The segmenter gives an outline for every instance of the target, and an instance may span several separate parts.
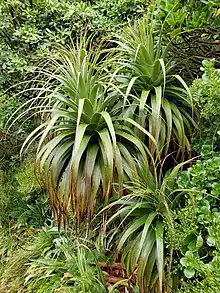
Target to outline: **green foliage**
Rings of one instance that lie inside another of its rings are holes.
[[[188,278],[193,278],[193,283],[189,282],[183,283],[180,292],[187,292],[195,285],[195,292],[208,292],[204,290],[210,289],[210,292],[218,292],[214,290],[219,290],[219,270],[217,267],[219,263],[220,235],[219,233],[220,225],[220,216],[219,203],[220,187],[219,183],[220,179],[220,158],[218,153],[214,153],[211,146],[203,146],[202,158],[181,174],[178,180],[178,185],[185,195],[185,200],[179,200],[179,208],[173,212],[173,218],[174,220],[172,229],[173,235],[169,240],[169,244],[173,245],[174,249],[182,254],[180,261],[184,275]],[[184,193],[184,189],[189,191]]]
[[[37,181],[34,172],[34,168],[33,163],[31,158],[25,160],[25,162],[19,168],[16,161],[17,160],[11,161],[11,165],[8,169],[2,168],[0,176],[0,207],[1,211],[0,218],[0,226],[8,226],[12,222],[16,221],[16,225],[21,226],[26,226],[39,227],[43,226],[46,220],[50,218],[50,214],[47,197]],[[12,157],[9,159],[12,160]]]
[[[193,126],[191,96],[187,86],[180,76],[173,74],[173,68],[171,60],[166,60],[166,53],[168,48],[163,45],[162,38],[163,30],[161,30],[159,39],[152,20],[148,14],[148,18],[142,20],[126,30],[121,34],[117,36],[118,52],[119,52],[116,65],[116,70],[113,76],[115,76],[115,83],[124,94],[125,103],[130,105],[125,115],[133,118],[154,137],[155,143],[149,140],[149,136],[141,135],[139,130],[137,130],[145,143],[149,148],[152,156],[160,154],[166,155],[172,150],[176,153],[177,158],[181,152],[183,154],[189,149],[189,141],[187,135],[191,134]]]
[[[214,131],[218,130],[220,118],[220,90],[219,86],[220,80],[220,69],[215,69],[215,60],[203,60],[201,70],[204,72],[202,78],[194,80],[191,89],[192,94],[194,99],[197,104],[197,106],[200,110],[201,116],[201,124],[205,122],[205,126],[210,128],[207,130],[210,131],[211,126],[214,130]],[[213,135],[213,130],[212,133]]]
[[[12,231],[8,234],[2,235],[0,245],[0,258],[2,266],[2,273],[0,277],[0,288],[1,292],[10,289],[11,293],[20,292],[77,292],[88,293],[102,292],[106,292],[102,274],[97,262],[96,254],[89,249],[85,244],[79,244],[72,234],[61,231],[59,233],[56,227],[50,226],[41,231],[36,233],[31,232],[29,235],[22,230],[18,230]],[[19,242],[19,247],[15,244]],[[4,244],[8,243],[7,248]],[[16,238],[12,241],[16,235]]]
[[[0,283],[0,292],[6,292],[10,291],[12,293],[25,293],[24,282],[24,276],[26,268],[26,264],[30,258],[31,258],[39,254],[39,247],[35,250],[26,249],[26,247],[32,245],[34,237],[35,232],[31,229],[24,228],[26,229],[19,228],[19,229],[14,228],[7,231],[7,230],[0,229]]]
[[[196,200],[200,200],[204,193],[214,205],[218,205],[218,201],[219,189],[218,183],[220,179],[219,167],[220,163],[220,158],[218,154],[212,151],[202,157],[201,160],[197,160],[196,164],[192,165],[187,171],[183,172],[179,181],[179,185],[183,188],[192,189],[196,189],[195,196]],[[205,149],[206,146],[202,148]]]
[[[23,139],[23,135],[29,133],[35,127],[35,121],[33,120],[22,129],[21,127],[17,137],[15,129],[13,135],[5,136],[5,124],[12,113],[24,102],[32,98],[34,93],[26,92],[25,91],[29,85],[29,81],[34,77],[36,78],[36,68],[44,57],[55,43],[65,44],[70,42],[70,38],[75,39],[75,37],[80,35],[82,31],[95,32],[100,40],[108,32],[114,30],[119,29],[125,25],[128,19],[138,18],[143,15],[148,6],[148,2],[141,0],[132,1],[128,0],[113,1],[107,0],[86,1],[76,0],[72,1],[68,0],[23,0],[0,0],[0,13],[1,17],[0,22],[1,31],[0,36],[0,134],[0,158],[2,158],[6,152],[7,155],[13,155],[17,154]],[[19,98],[16,94],[23,91]]]
[[[168,225],[167,234],[167,244],[172,247],[176,250],[180,250],[183,248],[183,244],[185,240],[186,239],[192,235],[192,233],[196,231],[197,227],[196,218],[195,203],[192,204],[175,210],[170,211],[172,212],[171,213],[173,221],[173,226]],[[193,241],[197,238],[193,236],[192,240]],[[189,244],[186,240],[186,244],[184,247]],[[184,252],[186,251],[185,249]]]
[[[118,227],[124,226],[124,230],[121,234],[117,249],[119,253],[122,249],[122,262],[125,263],[128,275],[132,275],[138,266],[137,277],[137,281],[140,291],[145,293],[152,292],[162,292],[163,288],[170,282],[169,277],[164,281],[165,263],[164,229],[167,224],[172,227],[171,207],[175,205],[176,198],[175,193],[177,191],[174,182],[178,172],[183,164],[177,165],[172,171],[167,173],[163,179],[157,179],[157,175],[152,176],[147,168],[140,163],[138,169],[139,179],[134,178],[132,183],[125,186],[129,194],[114,202],[109,206],[114,207],[118,207],[117,211],[112,215],[107,224],[108,224],[119,217],[123,219]],[[128,220],[127,227],[125,225]]]
[[[14,199],[14,201],[12,200],[14,196],[14,191],[7,177],[7,179],[6,180],[6,175],[4,171],[1,170],[1,175],[0,173],[1,178],[1,182],[0,197],[0,202],[1,212],[0,216],[1,222],[1,226],[8,222],[9,220],[9,215],[11,211],[12,205],[17,203],[19,200],[18,198]],[[7,183],[7,187],[6,185]]]
[[[156,19],[163,22],[164,31],[166,32],[163,36],[164,41],[170,42],[169,54],[173,59],[177,66],[176,69],[180,72],[182,77],[190,82],[200,74],[200,64],[203,59],[214,58],[219,61],[219,46],[220,16],[219,1],[187,0],[182,1],[176,0],[163,1],[161,0],[155,15]]]
[[[189,282],[183,282],[180,290],[176,291],[179,293],[188,293],[192,292],[199,293],[207,293],[205,292],[215,293],[219,292],[220,288],[219,283],[220,274],[219,267],[220,258],[219,257],[219,251],[218,253],[214,253],[213,258],[209,263],[205,263],[201,260],[193,255],[188,254],[187,258],[187,262],[195,269],[190,269],[193,274],[196,268],[197,272],[198,270],[203,278],[202,280],[197,280],[199,279]]]
[[[101,270],[100,270],[94,253],[85,246],[77,244],[73,242],[65,236],[52,237],[54,238],[50,245],[44,249],[39,258],[31,261],[27,270],[26,273],[25,283],[27,288],[27,292],[62,292],[73,292],[77,293],[80,292],[85,293],[106,292],[106,289],[103,283],[103,278]]]
[[[0,37],[0,42],[1,50],[0,61],[2,73],[1,80],[3,86],[10,84],[15,84],[15,80],[20,81],[25,77],[25,73],[31,71],[36,59],[34,54],[38,53],[42,54],[49,49],[54,42],[65,44],[71,35],[73,37],[86,28],[87,26],[87,30],[92,31],[98,30],[102,32],[113,28],[119,26],[119,27],[126,23],[128,18],[138,17],[144,13],[147,7],[146,1],[139,0],[133,1],[129,0],[111,1],[107,0],[103,1],[98,0],[90,2],[62,0],[63,1],[53,0],[49,1],[45,0],[41,1],[36,0],[30,1],[26,0],[24,1],[0,0],[0,7],[1,18],[0,25],[3,28]]]
[[[143,16],[147,9],[146,9],[150,2],[151,1],[137,0],[111,0],[113,1],[106,0],[102,1],[98,0],[99,1],[93,1],[94,9],[97,9],[99,12],[99,18],[100,20],[99,27],[102,28],[104,23],[104,27],[108,26],[109,27],[114,30],[114,25],[117,29],[123,26],[123,23],[128,23],[126,22],[130,19],[137,19],[141,16]],[[97,20],[94,19],[95,24]]]
[[[135,158],[140,158],[148,166],[147,148],[132,129],[125,125],[125,123],[135,126],[145,133],[154,141],[153,137],[142,127],[130,118],[123,117],[123,108],[130,105],[123,105],[121,96],[111,91],[112,84],[109,78],[107,68],[113,58],[110,54],[103,59],[100,49],[87,49],[89,40],[85,41],[83,37],[78,44],[67,49],[60,46],[56,55],[51,57],[53,64],[51,71],[44,72],[47,78],[43,87],[39,89],[39,95],[34,99],[29,101],[31,106],[20,115],[17,119],[26,115],[32,109],[32,102],[39,103],[35,107],[42,116],[42,123],[27,138],[23,145],[22,150],[27,149],[31,143],[40,137],[36,158],[40,176],[43,183],[49,192],[51,205],[55,216],[59,224],[66,224],[70,201],[74,211],[75,220],[79,222],[85,215],[91,221],[97,196],[101,193],[106,205],[112,190],[113,183],[117,182],[119,186],[117,193],[121,195],[123,182],[132,175],[130,170],[135,169]],[[54,83],[49,86],[47,85],[53,77]]]
[[[8,99],[10,98],[6,95],[2,95],[0,98],[1,111],[0,114],[0,129],[3,129],[7,121],[13,113],[20,105],[20,104],[19,100],[13,99],[14,98]]]
[[[171,74],[170,62],[165,65],[160,40],[157,41],[152,29],[148,27],[150,21],[145,19],[134,26],[125,31],[116,43],[118,47],[111,50],[103,50],[99,48],[91,48],[92,39],[83,35],[76,45],[67,48],[58,46],[56,51],[50,57],[50,66],[47,71],[41,70],[43,81],[43,87],[38,87],[36,97],[23,104],[24,111],[17,117],[13,123],[22,118],[32,110],[41,115],[41,124],[28,136],[23,145],[22,151],[27,148],[40,137],[36,155],[36,160],[42,183],[49,193],[51,206],[55,217],[59,224],[66,225],[70,202],[73,209],[75,219],[78,223],[85,215],[90,222],[93,216],[96,199],[100,193],[104,200],[104,204],[108,204],[111,193],[115,193],[120,197],[123,193],[123,183],[127,180],[131,180],[131,171],[136,169],[135,159],[142,160],[146,166],[151,166],[153,157],[160,160],[161,153],[165,156],[171,150],[176,152],[176,157],[183,157],[189,146],[187,135],[192,132],[193,120],[190,115],[191,107],[190,91],[180,76]],[[114,183],[118,183],[118,188],[112,188]],[[36,91],[36,88],[30,88],[29,91]]]
[[[42,122],[26,139],[21,151],[29,148],[30,144],[39,138],[36,159],[40,179],[49,192],[50,202],[58,225],[67,224],[70,205],[72,206],[78,234],[80,230],[79,222],[86,216],[89,228],[94,212],[95,204],[100,194],[104,200],[104,205],[108,204],[110,195],[122,196],[126,192],[132,193],[115,202],[113,206],[120,204],[123,208],[115,215],[120,216],[126,211],[133,221],[122,236],[118,246],[119,251],[123,248],[122,260],[126,263],[128,274],[132,274],[138,264],[138,286],[142,292],[150,292],[155,289],[162,293],[165,261],[164,256],[164,220],[172,222],[170,208],[174,203],[174,180],[182,163],[163,177],[163,166],[159,169],[157,165],[160,154],[167,155],[172,146],[176,153],[183,156],[189,145],[187,134],[192,132],[193,120],[190,115],[191,107],[191,96],[187,86],[180,76],[171,74],[172,67],[170,61],[165,65],[163,49],[161,39],[157,39],[153,31],[154,27],[148,27],[149,21],[145,19],[135,26],[125,30],[115,43],[118,47],[106,51],[90,46],[92,38],[83,37],[70,47],[57,46],[57,50],[50,56],[48,70],[40,70],[43,77],[43,86],[38,88],[38,96],[23,104],[24,110],[15,120],[22,118],[33,110],[41,116]],[[133,181],[133,186],[124,185],[127,180]],[[135,233],[134,241],[129,241]],[[47,290],[44,284],[41,291]],[[137,164],[141,161],[142,165]]]
[[[91,221],[99,202],[106,205],[111,197],[113,210],[118,208],[109,221],[120,225],[110,237],[115,241],[119,238],[117,249],[118,256],[125,265],[129,278],[126,285],[136,279],[139,292],[171,292],[175,289],[174,279],[179,275],[188,279],[183,281],[178,292],[219,292],[220,226],[219,196],[220,192],[220,158],[214,147],[207,142],[202,148],[201,158],[176,179],[180,165],[164,175],[162,171],[170,168],[162,159],[168,155],[181,160],[189,150],[190,140],[195,123],[192,118],[192,99],[187,85],[176,72],[190,69],[190,76],[196,75],[200,58],[218,55],[219,21],[219,8],[214,1],[159,1],[158,7],[149,18],[123,29],[128,19],[132,22],[145,14],[149,2],[141,0],[96,0],[92,1],[46,0],[0,0],[1,25],[0,42],[0,120],[1,142],[5,140],[4,123],[23,102],[24,110],[13,123],[15,127],[19,119],[36,113],[37,121],[32,120],[26,129],[22,124],[18,133],[21,140],[26,136],[22,151],[29,150],[29,144],[40,138],[37,153],[37,174],[43,186],[49,191],[50,201],[55,217],[59,224],[67,222],[71,204],[76,222],[88,217],[87,227],[76,225],[79,236],[91,227]],[[21,167],[16,166],[18,158],[12,155],[8,137],[6,148],[2,147],[4,158],[0,174],[0,226],[10,226],[10,233],[1,232],[0,247],[0,292],[106,292],[102,273],[98,266],[96,250],[91,251],[85,244],[81,244],[70,234],[50,227],[36,233],[50,218],[49,205],[44,192],[34,176],[33,165],[28,158]],[[212,60],[203,62],[203,76],[193,82],[191,89],[196,106],[202,111],[201,120],[203,138],[216,137],[219,123],[219,71]],[[103,41],[107,32],[119,31],[109,43]],[[97,33],[86,41],[82,33],[85,29],[88,34]],[[178,64],[175,70],[173,60],[186,63],[184,68]],[[99,227],[100,222],[93,233],[94,242]],[[163,30],[159,30],[159,21],[163,21]],[[40,62],[49,55],[49,63]],[[108,45],[111,49],[103,50],[99,47]],[[75,40],[75,44],[68,46],[70,39]],[[14,144],[16,153],[19,144]],[[36,121],[42,123],[35,128]],[[21,95],[13,95],[20,91]]]
[[[171,0],[167,1],[162,0],[160,3],[158,17],[165,20],[165,24],[166,23],[171,27],[176,29],[181,27],[185,29],[191,29],[217,27],[218,23],[218,0],[214,1],[207,1],[199,0],[197,1],[193,0],[187,1]]]

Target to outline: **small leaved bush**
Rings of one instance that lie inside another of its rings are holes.
[[[219,86],[220,82],[220,69],[216,68],[218,63],[214,60],[203,60],[201,69],[203,73],[202,77],[193,81],[193,83],[191,87],[191,91],[196,105],[200,112],[200,126],[203,140],[207,140],[215,145],[216,148],[219,149],[219,137],[218,132],[220,129],[220,90]]]
[[[158,17],[165,20],[166,25],[168,25],[172,28],[178,30],[182,28],[187,28],[188,30],[193,29],[203,28],[208,28],[218,26],[218,17],[219,13],[218,0],[214,1],[207,1],[197,0],[199,1],[191,0],[190,1],[184,0],[185,1],[171,0],[169,1],[161,0],[159,10]]]
[[[212,146],[205,145],[203,149],[207,150],[202,155],[200,159],[184,172],[182,172],[178,180],[178,185],[181,190],[189,190],[183,193],[184,197],[178,204],[183,207],[174,211],[174,231],[173,240],[170,241],[175,249],[180,252],[182,256],[178,266],[184,274],[186,278],[193,279],[193,283],[189,282],[184,283],[179,292],[189,292],[190,288],[195,287],[195,292],[217,292],[220,290],[219,283],[219,270],[218,265],[219,261],[220,237],[220,211],[219,207],[220,193],[220,158],[219,153],[212,152]]]
[[[138,0],[133,1],[129,0],[111,1],[107,0],[103,1],[98,0],[85,2],[85,1],[54,0],[50,1],[45,0],[41,1],[36,0],[30,1],[22,1],[0,0],[0,12],[2,16],[0,22],[2,29],[2,33],[0,37],[0,65],[1,71],[0,86],[0,90],[8,89],[7,87],[22,81],[27,80],[27,73],[31,72],[36,64],[37,55],[42,55],[49,50],[54,42],[64,44],[69,40],[70,36],[74,37],[87,27],[88,30],[92,32],[99,31],[102,36],[106,31],[113,30],[126,24],[128,19],[138,18],[143,15],[149,5],[148,1]]]
[[[211,261],[207,263],[206,263],[198,258],[194,258],[196,257],[190,253],[186,256],[186,263],[190,265],[193,268],[189,269],[188,268],[189,276],[191,278],[196,268],[199,273],[197,278],[189,281],[183,281],[181,285],[181,288],[176,292],[181,293],[188,293],[192,292],[199,293],[204,293],[208,292],[213,293],[218,293],[220,289],[219,284],[220,274],[219,267],[220,257],[219,252],[215,252]]]

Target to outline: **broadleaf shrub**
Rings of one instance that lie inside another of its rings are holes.
[[[194,287],[193,292],[216,292],[220,289],[219,284],[219,279],[220,275],[217,267],[219,263],[220,241],[220,210],[219,206],[220,194],[220,158],[219,153],[214,152],[212,146],[205,145],[202,149],[205,149],[200,159],[189,168],[181,173],[178,182],[179,189],[184,191],[179,199],[179,208],[173,211],[174,227],[174,234],[170,233],[169,243],[173,246],[177,253],[181,253],[182,258],[176,262],[180,264],[175,266],[188,278],[193,279],[193,282],[187,281],[183,283],[179,292],[188,292]],[[189,190],[186,192],[183,190]]]
[[[217,152],[220,150],[219,146],[220,138],[219,132],[220,128],[220,90],[219,86],[220,82],[220,69],[214,67],[218,64],[214,59],[210,60],[203,60],[201,70],[203,73],[202,77],[194,80],[192,84],[191,89],[192,95],[196,106],[200,114],[199,126],[200,132],[197,136],[194,143],[194,148],[195,150],[204,154],[210,151],[210,148],[214,148]],[[200,145],[202,145],[202,150],[200,146]]]
[[[220,117],[220,90],[219,86],[220,80],[220,69],[215,68],[215,60],[203,60],[201,70],[204,72],[201,78],[194,80],[191,89],[194,99],[201,111],[201,119],[209,122],[214,125],[218,126]]]

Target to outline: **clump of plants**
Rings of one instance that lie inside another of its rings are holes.
[[[51,291],[60,292],[88,292],[92,293],[99,292],[106,292],[103,276],[98,264],[98,260],[93,252],[84,244],[79,244],[69,233],[59,233],[56,227],[46,230],[39,233],[35,241],[35,245],[39,245],[39,242],[45,247],[40,249],[40,255],[36,258],[29,259],[29,266],[25,273],[25,282],[24,282],[27,292],[53,292]],[[50,241],[46,243],[41,241],[45,239],[45,238]]]
[[[10,130],[22,119],[32,121],[34,115],[38,125],[28,133],[21,149],[21,155],[29,152],[32,145],[35,153],[35,164],[26,161],[24,167],[14,169],[10,178],[12,183],[10,192],[16,192],[15,197],[10,197],[6,211],[9,230],[0,245],[2,273],[0,284],[5,291],[9,286],[13,291],[32,292],[121,292],[138,293],[187,292],[194,284],[197,291],[217,287],[220,237],[219,233],[220,215],[218,206],[219,184],[219,153],[207,142],[202,148],[201,156],[195,164],[191,158],[191,139],[196,126],[195,106],[203,109],[201,121],[217,126],[218,120],[218,93],[219,71],[214,68],[213,61],[203,61],[204,76],[193,83],[191,91],[181,76],[176,74],[175,64],[169,56],[169,46],[164,43],[163,30],[173,20],[169,14],[165,23],[159,31],[158,14],[155,21],[155,11],[144,18],[113,35],[110,41],[98,41],[98,35],[82,35],[64,47],[71,33],[62,28],[63,34],[54,48],[51,42],[45,46],[48,50],[45,64],[38,67],[35,77],[25,88],[25,95],[30,96],[10,119]],[[93,6],[80,2],[74,7],[64,1],[55,3],[56,11],[44,3],[46,12],[54,14],[56,21],[65,14],[63,21],[47,32],[50,38],[60,25],[65,27],[79,5],[83,8],[83,19],[79,20],[79,28],[87,20],[92,30]],[[36,27],[20,27],[16,30],[21,40],[26,40],[35,51],[43,41]],[[29,241],[16,248],[8,235],[16,235],[24,227],[30,227]],[[3,6],[16,14],[17,22],[23,22],[21,4],[19,0],[11,6]],[[129,3],[124,0],[108,6],[108,0],[102,3],[103,11]],[[104,263],[106,270],[104,274],[100,267],[106,257],[114,263]],[[181,22],[185,23],[185,8],[171,11],[184,13]],[[118,270],[114,278],[109,274],[111,266]],[[5,174],[9,171],[2,169],[2,186],[6,181]],[[49,205],[54,223],[47,227],[51,219]],[[15,284],[13,276],[20,274]],[[125,11],[131,12],[133,8],[128,6]],[[48,203],[45,197],[44,189],[48,194]],[[136,2],[142,7],[141,1]]]
[[[67,227],[72,212],[76,225],[78,235],[86,223],[88,236],[91,230],[93,217],[97,207],[96,202],[101,201],[103,207],[108,207],[110,201],[116,200],[113,205],[122,209],[115,214],[127,220],[128,228],[120,238],[117,251],[122,253],[122,263],[126,263],[127,282],[129,287],[129,276],[134,276],[141,292],[162,291],[167,284],[164,280],[165,273],[171,276],[170,265],[165,264],[164,231],[167,221],[172,222],[170,210],[175,200],[174,180],[183,164],[179,165],[165,175],[166,156],[171,153],[174,159],[180,162],[189,155],[189,137],[194,126],[192,115],[192,98],[188,87],[180,76],[172,73],[171,61],[166,60],[166,51],[162,45],[162,39],[154,28],[153,21],[150,14],[146,18],[124,30],[121,35],[116,35],[113,49],[105,50],[101,46],[91,49],[90,43],[92,38],[83,37],[67,49],[59,45],[49,59],[50,69],[41,71],[44,85],[37,88],[37,96],[24,104],[24,111],[14,122],[33,111],[40,117],[40,124],[25,140],[21,152],[27,151],[31,144],[38,139],[38,146],[36,152],[36,168],[39,181],[48,192],[54,218],[59,227]],[[105,224],[107,215],[104,213],[101,225]],[[61,279],[57,272],[54,277]],[[125,183],[134,182],[130,186]]]
[[[218,0],[214,1],[192,0],[183,1],[173,0],[168,1],[160,0],[156,14],[156,19],[163,22],[163,25],[166,31],[164,35],[164,41],[171,41],[170,53],[177,66],[178,72],[181,72],[183,77],[191,83],[193,79],[197,78],[198,75],[201,75],[200,68],[202,60],[216,58],[219,62],[219,45],[220,17],[219,2]]]

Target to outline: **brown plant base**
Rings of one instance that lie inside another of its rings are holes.
[[[131,276],[128,276],[125,269],[122,265],[121,263],[116,263],[110,264],[103,262],[99,262],[99,264],[102,270],[104,277],[104,279],[108,288],[115,285],[116,284],[118,284],[117,288],[120,293],[132,293],[134,292],[132,288],[135,283],[136,279],[137,268],[136,268]]]

